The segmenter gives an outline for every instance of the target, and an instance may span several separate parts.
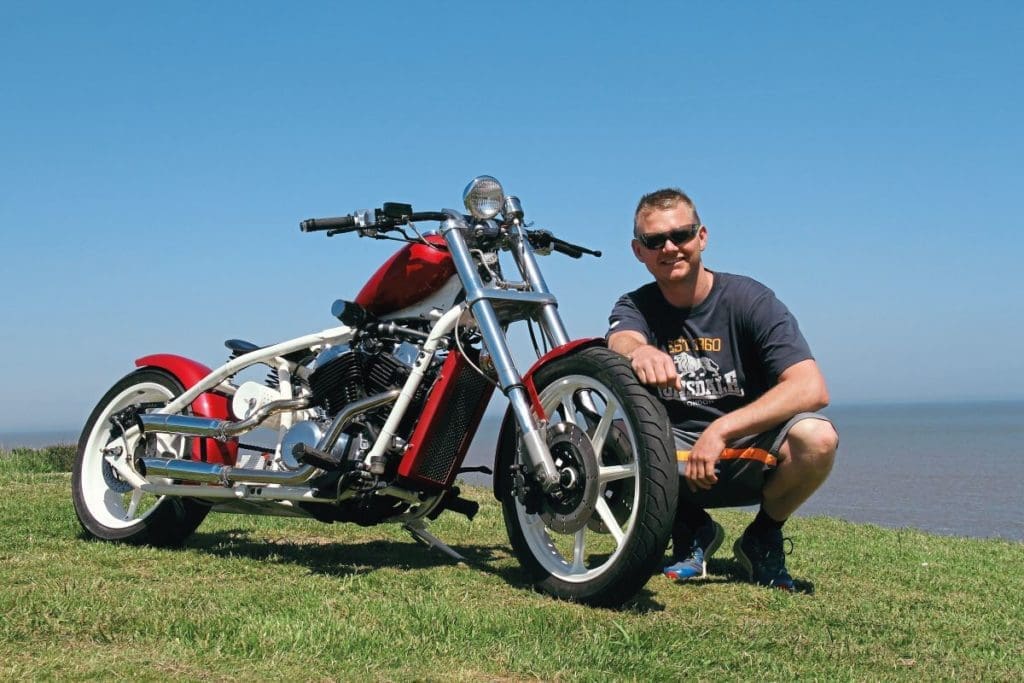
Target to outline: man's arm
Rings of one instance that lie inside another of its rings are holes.
[[[694,445],[687,463],[685,477],[691,490],[710,488],[717,480],[713,468],[729,442],[742,437],[762,432],[786,421],[798,413],[816,411],[828,405],[829,397],[824,378],[816,362],[811,358],[791,365],[779,377],[777,384],[756,400],[745,406],[722,416],[711,423]]]
[[[641,383],[663,388],[681,389],[681,384],[674,361],[668,354],[651,345],[643,334],[630,330],[612,333],[608,338],[608,348],[627,357],[631,362],[633,369]]]

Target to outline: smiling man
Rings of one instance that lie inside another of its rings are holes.
[[[673,534],[674,561],[663,572],[677,582],[706,574],[706,562],[724,541],[724,530],[706,513],[708,508],[760,504],[758,515],[733,546],[737,558],[757,584],[792,590],[794,583],[785,566],[782,529],[786,520],[824,482],[831,469],[839,438],[830,421],[815,412],[828,404],[826,383],[793,316],[767,287],[747,277],[712,271],[704,266],[702,255],[708,243],[708,232],[689,197],[678,189],[662,189],[642,197],[635,212],[632,250],[655,280],[621,297],[612,310],[607,340],[610,348],[628,357],[640,381],[657,391],[665,406],[675,439],[682,483]]]

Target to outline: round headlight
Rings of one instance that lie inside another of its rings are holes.
[[[465,206],[472,216],[479,220],[485,220],[493,218],[501,211],[504,198],[503,189],[499,181],[490,176],[482,175],[471,180],[464,190],[463,197]]]

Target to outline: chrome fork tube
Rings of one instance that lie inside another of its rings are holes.
[[[513,255],[523,279],[529,282],[534,291],[546,294],[550,293],[542,274],[534,252],[524,232],[520,221],[516,218],[511,228],[514,246]],[[547,304],[542,307],[541,322],[544,330],[553,346],[559,346],[568,342],[569,338],[563,322],[555,304]]]
[[[550,293],[539,267],[536,256],[522,227],[520,219],[516,217],[512,225],[512,231],[515,249],[513,254],[523,278],[530,283],[534,290],[543,293]],[[570,341],[563,322],[555,304],[545,304],[542,310],[542,323],[544,330],[553,346],[560,346]],[[594,413],[599,413],[590,391],[580,391],[578,397],[584,408]]]
[[[501,389],[507,397],[519,427],[533,473],[545,491],[552,490],[558,486],[559,475],[543,435],[539,429],[531,409],[528,395],[507,345],[505,336],[491,303],[484,297],[483,284],[462,233],[467,227],[461,215],[453,211],[444,211],[450,217],[441,225],[441,232],[446,241],[457,272],[466,290],[466,298],[493,361]]]

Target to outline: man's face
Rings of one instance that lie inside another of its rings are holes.
[[[695,282],[700,271],[701,253],[707,244],[707,229],[701,226],[694,237],[676,246],[671,239],[664,239],[664,245],[656,249],[647,248],[637,239],[632,239],[632,247],[635,255],[647,268],[659,284],[676,284],[688,281]],[[641,215],[637,222],[637,234],[644,236],[663,235],[673,230],[690,227],[698,222],[692,208],[681,202],[673,208],[666,210],[653,210]]]

